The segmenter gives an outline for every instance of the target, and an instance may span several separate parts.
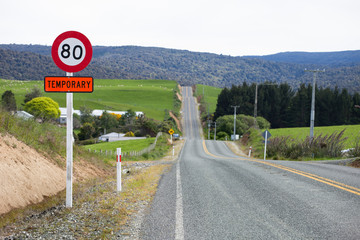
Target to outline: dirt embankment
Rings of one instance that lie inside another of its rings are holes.
[[[53,160],[48,159],[38,152],[10,135],[2,134],[0,137],[0,215],[9,211],[15,208],[21,208],[33,203],[37,203],[42,201],[44,197],[53,195],[64,189],[66,185],[66,169],[60,168]],[[77,161],[73,163],[74,181],[90,178],[103,173],[90,164],[83,161]]]
[[[171,118],[173,118],[176,123],[177,127],[180,131],[182,131],[181,124],[178,118],[170,111],[169,114]],[[176,93],[178,99],[182,102],[182,96],[178,93]],[[180,85],[178,85],[178,86],[180,90],[181,92],[182,90],[182,89]]]
[[[182,130],[181,125],[179,120],[170,110],[169,114],[171,118],[172,117],[176,123],[177,127],[181,132]]]

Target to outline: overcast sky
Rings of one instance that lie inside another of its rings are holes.
[[[61,0],[57,1],[49,0],[0,0],[0,43],[36,44],[51,45],[57,36],[63,32],[71,30],[79,31],[88,37],[92,45],[119,46],[125,45],[152,46],[213,53],[236,56],[251,55],[263,55],[289,51],[309,51],[320,52],[327,51],[360,50],[360,0],[354,0],[176,0]]]

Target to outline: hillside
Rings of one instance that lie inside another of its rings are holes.
[[[320,65],[324,67],[335,67],[354,66],[360,64],[360,51],[358,50],[356,51],[350,51],[328,52],[284,52],[275,54],[260,56],[247,56],[247,58],[255,58],[264,60],[269,61],[284,63],[308,64]]]
[[[129,46],[115,47],[94,46],[93,60],[87,68],[76,74],[81,75],[89,75],[95,78],[112,79],[161,79],[176,80],[182,85],[202,84],[219,87],[229,87],[234,84],[238,85],[244,81],[249,83],[269,81],[276,82],[288,82],[293,88],[297,88],[301,83],[312,83],[312,74],[303,71],[305,69],[324,68],[324,65],[314,65],[326,62],[326,73],[318,75],[318,86],[323,87],[335,87],[346,88],[352,92],[360,90],[360,83],[359,79],[360,67],[357,52],[342,52],[322,55],[316,58],[323,60],[311,61],[296,55],[286,58],[279,58],[277,63],[275,58],[265,58],[235,57],[213,54],[161,48]],[[29,45],[12,45],[0,45],[0,78],[23,80],[39,80],[48,75],[63,75],[64,73],[55,66],[50,55],[51,46]],[[331,64],[332,59],[338,59],[337,63]]]

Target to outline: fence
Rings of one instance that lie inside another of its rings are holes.
[[[140,156],[144,154],[144,153],[148,153],[153,150],[156,146],[157,141],[160,136],[164,133],[160,132],[158,133],[157,134],[154,143],[153,143],[149,146],[146,148],[139,151],[122,152],[122,157],[127,157]],[[94,150],[94,153],[105,154],[103,155],[110,156],[116,156],[116,150],[112,151],[113,150],[100,150],[98,151]],[[88,149],[89,152],[91,152],[91,149]]]

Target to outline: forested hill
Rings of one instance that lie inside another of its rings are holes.
[[[163,79],[176,80],[183,85],[190,85],[199,83],[213,86],[222,87],[241,84],[243,82],[251,83],[256,82],[260,83],[265,81],[280,82],[287,82],[292,88],[298,88],[301,83],[312,83],[312,74],[304,71],[304,69],[324,68],[323,66],[311,64],[283,63],[256,58],[240,57],[234,57],[222,55],[152,47],[143,47],[131,46],[113,47],[93,46],[93,59],[87,68],[75,75],[91,76],[95,78],[120,79]],[[9,44],[11,45],[0,45],[0,78],[6,79],[29,80],[41,80],[45,76],[65,74],[56,67],[51,58],[51,46],[25,45]],[[323,87],[333,87],[346,88],[351,92],[360,91],[360,65],[355,60],[350,64],[338,67],[326,66],[326,72],[318,75],[318,86]]]
[[[258,56],[247,56],[247,58],[255,58],[270,61],[286,63],[307,64],[313,64],[325,67],[332,67],[351,66],[360,65],[360,50],[355,51],[350,51],[328,52],[284,52],[270,55]]]

